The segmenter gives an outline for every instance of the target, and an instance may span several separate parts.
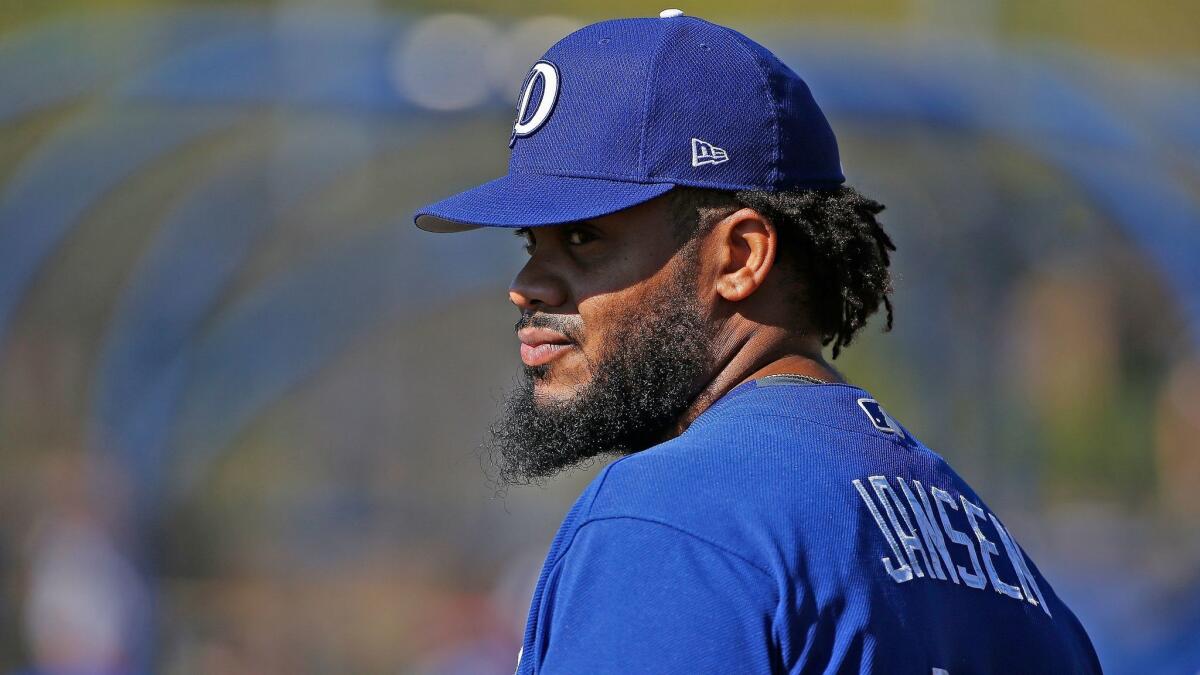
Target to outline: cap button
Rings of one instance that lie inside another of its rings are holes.
[[[684,15],[684,12],[680,9],[670,8],[672,9],[665,9],[660,12],[659,17],[664,19],[678,17]]]

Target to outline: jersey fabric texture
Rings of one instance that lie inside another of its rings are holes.
[[[1084,629],[998,519],[946,462],[903,429],[863,389],[842,384],[813,385],[786,377],[744,382],[709,408],[680,437],[611,463],[595,478],[568,513],[551,546],[533,597],[516,673],[690,673],[920,673],[926,675],[1000,673],[1097,673],[1101,668]]]

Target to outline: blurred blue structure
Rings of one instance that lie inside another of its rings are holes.
[[[260,156],[225,155],[172,206],[129,278],[104,344],[94,384],[91,427],[96,448],[114,454],[136,476],[143,519],[151,521],[161,499],[196,474],[257,414],[377,322],[446,301],[511,272],[509,257],[485,255],[464,240],[415,234],[404,210],[385,216],[389,220],[226,303],[247,255],[285,213],[305,209],[314,197],[385,149],[332,136],[299,133],[281,136],[272,162]],[[126,180],[188,144],[217,139],[247,124],[252,109],[320,112],[343,116],[361,130],[411,121],[415,143],[420,121],[442,114],[416,105],[395,85],[396,51],[417,16],[347,12],[279,16],[254,10],[195,9],[75,16],[9,34],[0,43],[0,123],[85,101],[17,167],[0,194],[0,340],[39,270],[94,205]],[[1200,204],[1179,177],[1181,169],[1200,172],[1200,116],[1183,112],[1200,108],[1200,86],[1191,80],[1113,72],[1074,53],[1020,54],[994,45],[881,41],[865,36],[792,34],[765,41],[802,72],[830,116],[878,125],[905,124],[1007,140],[1062,172],[1139,247],[1169,281],[1200,345]],[[1116,108],[1106,93],[1136,91],[1136,104]],[[514,102],[494,95],[484,104],[503,114]],[[508,132],[496,129],[496,144],[504,144]]]

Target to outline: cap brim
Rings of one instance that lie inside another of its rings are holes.
[[[526,173],[511,173],[505,176],[457,194],[418,210],[413,216],[416,227],[433,232],[457,232],[483,227],[517,228],[550,225],[599,217],[634,206],[666,193],[675,186],[670,183],[653,183],[647,184],[612,180]]]

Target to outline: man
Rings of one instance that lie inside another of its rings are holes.
[[[551,48],[525,79],[511,136],[509,174],[416,212],[416,225],[431,231],[457,231],[480,226],[513,227],[530,255],[508,292],[521,314],[517,329],[524,371],[487,443],[504,483],[536,481],[602,454],[625,455],[602,470],[567,515],[547,556],[531,606],[517,673],[1089,673],[1101,670],[1087,635],[995,514],[949,466],[886,413],[865,390],[848,384],[822,356],[823,345],[837,356],[882,304],[891,325],[889,239],[875,217],[884,207],[845,186],[834,135],[804,82],[763,47],[729,29],[667,10],[659,18],[606,21],[582,28]]]

